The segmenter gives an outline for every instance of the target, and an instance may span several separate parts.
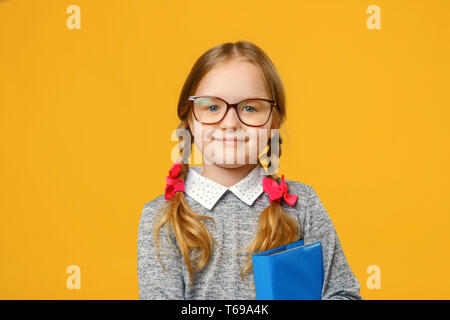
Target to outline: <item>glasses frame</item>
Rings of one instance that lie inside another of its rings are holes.
[[[227,107],[227,109],[220,120],[212,123],[199,121],[195,114],[194,108],[192,108],[192,112],[196,120],[201,123],[206,124],[216,124],[223,120],[228,112],[229,108],[234,108],[236,112],[238,118],[241,122],[247,126],[254,127],[260,127],[265,125],[269,120],[272,113],[273,107],[273,106],[277,106],[276,102],[273,100],[261,98],[248,98],[236,103],[231,104],[229,103],[225,100],[221,98],[214,96],[202,95],[204,96],[189,96],[188,100],[192,102],[192,106],[194,101],[197,98],[215,98],[220,100],[226,103]],[[270,113],[269,114],[266,121],[263,124],[259,125],[252,125],[248,124],[241,119],[238,112],[237,107],[239,104],[248,100],[261,100],[266,101],[271,103]]]

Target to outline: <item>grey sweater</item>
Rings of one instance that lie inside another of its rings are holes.
[[[247,285],[242,282],[239,272],[245,262],[236,252],[249,244],[257,231],[259,213],[271,203],[266,193],[262,193],[250,207],[228,189],[211,210],[206,209],[185,193],[185,198],[191,209],[196,213],[213,217],[215,221],[215,229],[211,221],[204,221],[212,235],[219,243],[222,249],[220,255],[214,246],[213,256],[204,270],[194,272],[194,285],[191,291],[189,284],[189,275],[181,254],[175,255],[173,249],[166,239],[165,227],[161,229],[160,240],[162,247],[175,257],[168,257],[161,251],[160,257],[169,274],[162,267],[155,252],[152,230],[157,211],[165,202],[163,194],[145,204],[142,211],[138,231],[137,254],[137,266],[139,293],[139,299],[173,299],[206,300],[211,299],[252,300],[256,298],[252,270],[245,278]],[[317,194],[311,186],[295,181],[285,179],[290,194],[298,194],[297,203],[292,207],[282,202],[283,209],[301,225],[305,245],[320,241],[322,245],[323,255],[324,279],[322,291],[322,299],[361,299],[360,286],[347,261],[334,226],[327,212]],[[169,235],[178,250],[179,248],[173,233]]]

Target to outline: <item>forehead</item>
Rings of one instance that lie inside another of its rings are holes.
[[[238,102],[250,97],[271,99],[268,94],[264,80],[264,77],[260,69],[252,62],[234,59],[226,62],[220,63],[213,67],[200,81],[196,91],[195,95],[208,95],[220,97],[231,103]]]

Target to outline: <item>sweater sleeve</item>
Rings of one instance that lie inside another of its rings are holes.
[[[322,300],[362,300],[360,293],[360,284],[351,269],[346,258],[333,223],[325,208],[314,189],[310,186],[310,191],[308,199],[308,207],[306,215],[306,219],[304,237],[304,244],[307,245],[315,242],[320,241],[322,246],[324,277],[324,281],[322,289]]]
[[[167,256],[161,249],[159,251],[161,260],[168,272],[164,270],[156,254],[153,236],[153,223],[157,214],[154,200],[144,205],[139,223],[137,249],[137,266],[139,295],[139,299],[144,300],[184,300],[184,290],[185,286],[182,274],[182,265],[181,254],[176,253],[167,239],[165,225],[160,230],[160,243],[163,249],[171,255]],[[170,233],[171,239],[176,248],[178,248],[172,232]]]

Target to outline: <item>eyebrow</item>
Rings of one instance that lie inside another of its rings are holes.
[[[208,96],[217,97],[229,102],[230,103],[234,103],[241,102],[245,100],[252,99],[265,99],[269,100],[272,99],[267,97],[255,95],[248,96],[242,99],[238,100],[235,102],[231,102],[228,100],[219,95],[209,94],[196,94],[196,96]]]

